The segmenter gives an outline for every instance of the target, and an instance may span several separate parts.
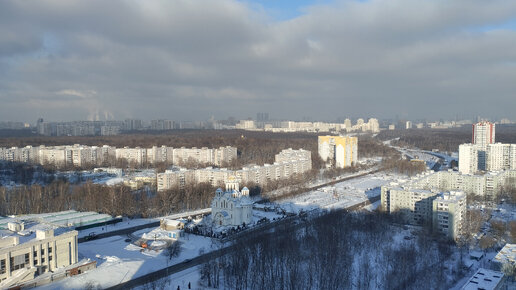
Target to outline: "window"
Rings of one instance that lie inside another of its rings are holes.
[[[6,271],[6,261],[7,260],[3,259],[1,260],[0,261],[0,274],[4,274]]]
[[[52,261],[52,256],[49,256],[49,262]]]
[[[45,254],[45,249],[42,249],[41,251],[41,255],[44,256]]]
[[[52,253],[52,249],[50,246],[48,249],[48,254],[51,254]]]
[[[28,264],[29,258],[29,254],[21,254],[23,255],[18,255],[10,258],[10,270],[13,271],[21,269],[25,267],[25,264]]]
[[[45,258],[43,256],[41,259],[42,264],[43,263],[45,263]]]

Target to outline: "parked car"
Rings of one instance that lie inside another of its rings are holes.
[[[98,237],[96,233],[95,235],[95,232],[91,232],[88,236],[85,237],[85,240],[89,241],[90,240],[96,239]]]

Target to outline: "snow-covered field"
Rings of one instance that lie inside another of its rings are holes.
[[[297,213],[301,210],[311,210],[319,208],[332,209],[345,208],[359,203],[380,195],[381,191],[381,186],[397,180],[401,177],[395,174],[388,174],[381,172],[338,183],[332,186],[327,186],[314,191],[311,191],[293,198],[286,199],[278,202],[280,206],[289,212]]]
[[[170,260],[161,251],[145,250],[131,243],[124,241],[128,238],[124,236],[118,236],[81,243],[79,249],[79,259],[88,258],[97,261],[97,268],[80,275],[72,277],[41,287],[41,289],[84,289],[89,283],[97,287],[106,288],[132,279],[194,257],[198,256],[199,250],[210,251],[212,244],[212,240],[208,238],[194,235],[185,234],[183,239],[182,250],[179,256]]]

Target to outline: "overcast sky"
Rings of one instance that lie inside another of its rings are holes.
[[[257,112],[268,112],[271,118],[329,120],[342,117],[425,118],[431,119],[480,116],[516,118],[516,0],[452,0],[297,1],[169,0],[161,1],[147,0],[117,1],[110,0],[8,1],[0,1],[0,121],[34,121],[39,117],[49,120],[71,120],[96,118],[123,119],[127,118],[187,120],[222,119],[232,116],[238,118],[255,117]]]

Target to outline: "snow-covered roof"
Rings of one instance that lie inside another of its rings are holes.
[[[164,220],[166,224],[170,226],[174,226],[176,227],[180,225],[180,224],[184,222],[177,220],[164,219],[166,220]]]
[[[471,290],[486,289],[484,290],[496,289],[502,280],[504,275],[503,273],[482,268],[480,268],[468,281],[462,288],[462,290]]]
[[[502,263],[509,263],[515,265],[516,265],[516,244],[506,244],[495,257],[495,261]]]

